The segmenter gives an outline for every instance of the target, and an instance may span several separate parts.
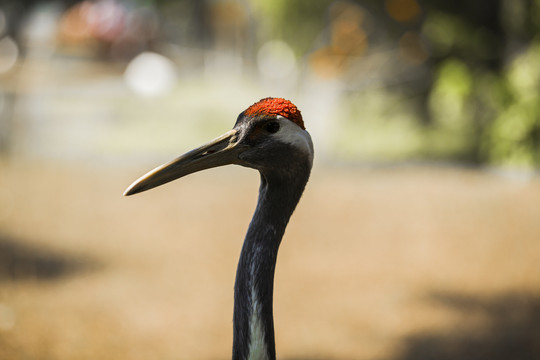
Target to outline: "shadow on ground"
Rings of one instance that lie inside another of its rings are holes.
[[[515,293],[488,298],[440,292],[431,295],[430,299],[441,305],[456,311],[462,320],[459,325],[448,331],[414,335],[404,340],[402,352],[392,360],[505,360],[509,359],[524,360],[535,360],[540,359],[540,297],[536,295]]]
[[[34,280],[47,281],[51,281],[78,273],[97,269],[100,265],[97,261],[86,258],[80,258],[26,243],[0,233],[0,282],[7,281]]]

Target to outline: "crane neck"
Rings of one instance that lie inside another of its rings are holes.
[[[302,194],[310,173],[311,163],[308,168],[297,172],[292,177],[286,174],[272,174],[268,176],[261,173],[261,182],[257,206],[245,238],[240,257],[236,277],[235,288],[233,325],[234,329],[233,340],[233,360],[272,360],[276,359],[273,317],[273,290],[274,276],[278,250],[288,222]]]

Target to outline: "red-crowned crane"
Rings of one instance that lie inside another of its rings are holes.
[[[136,194],[198,171],[229,164],[236,164],[256,169],[260,172],[261,181],[257,206],[245,237],[238,265],[234,290],[233,337],[233,360],[272,360],[276,359],[273,318],[273,282],[278,249],[288,222],[303,192],[311,171],[314,152],[311,137],[305,129],[301,113],[290,101],[280,98],[265,98],[252,105],[239,115],[233,129],[219,137],[151,171],[137,180],[125,191],[124,195]]]

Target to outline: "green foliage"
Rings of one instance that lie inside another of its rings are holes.
[[[478,27],[458,15],[450,14],[439,11],[432,11],[427,15],[422,27],[422,34],[429,40],[431,47],[432,55],[437,58],[441,57],[454,56],[458,54],[462,57],[478,60],[492,59],[497,57],[497,40],[495,35],[485,27]]]
[[[266,23],[271,38],[276,39],[287,40],[288,44],[292,47],[297,54],[304,54],[310,50],[316,39],[324,29],[327,9],[332,2],[331,0],[262,0],[251,3],[260,14],[259,19]]]
[[[527,51],[515,59],[503,76],[510,95],[510,100],[505,108],[500,110],[486,133],[486,138],[488,145],[486,150],[490,161],[505,165],[516,165],[528,167],[538,166],[540,162],[540,66],[540,42],[536,40]]]
[[[342,99],[343,105],[339,107],[343,112],[335,115],[341,119],[346,119],[344,124],[340,127],[341,133],[337,134],[340,143],[336,144],[337,150],[337,155],[341,158],[349,160],[367,160],[376,158],[382,161],[403,161],[414,157],[422,151],[425,132],[416,122],[415,114],[410,102],[398,93],[391,93],[383,89],[360,93],[352,93]]]

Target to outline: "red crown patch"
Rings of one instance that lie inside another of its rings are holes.
[[[260,100],[249,107],[244,111],[244,114],[249,116],[260,115],[265,115],[272,116],[279,115],[284,117],[293,122],[305,130],[303,119],[301,113],[293,103],[288,100],[281,98],[273,98],[269,97]]]

